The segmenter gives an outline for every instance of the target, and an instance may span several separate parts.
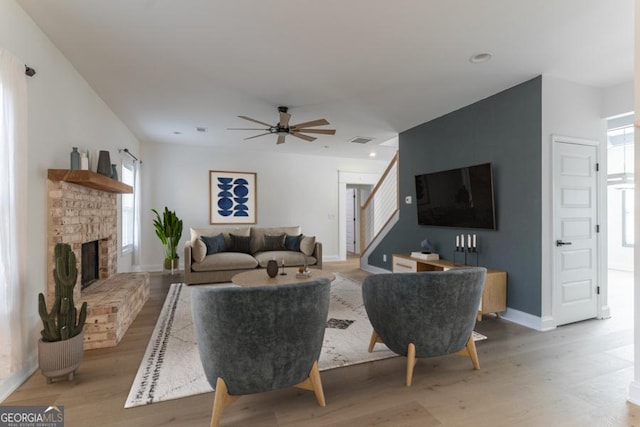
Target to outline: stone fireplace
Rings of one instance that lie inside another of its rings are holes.
[[[72,170],[50,169],[48,173],[48,244],[47,306],[51,307],[54,299],[55,281],[53,277],[54,263],[54,248],[57,243],[66,243],[70,245],[76,257],[78,276],[74,293],[74,303],[79,307],[82,302],[87,302],[87,316],[84,327],[84,349],[90,349],[114,346],[118,344],[148,298],[150,289],[148,273],[117,273],[118,236],[117,231],[117,194],[133,192],[130,186],[88,170]]]
[[[106,279],[117,273],[117,204],[116,193],[100,190],[62,181],[48,180],[49,193],[48,242],[48,289],[47,296],[48,304],[52,302],[55,285],[53,277],[54,261],[54,248],[57,243],[66,243],[70,245],[76,257],[78,272],[78,282],[74,291],[74,300],[79,302],[81,294],[82,244],[98,240],[98,279]]]

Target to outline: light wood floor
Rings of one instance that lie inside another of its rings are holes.
[[[475,329],[489,337],[477,345],[481,369],[474,372],[469,359],[453,356],[419,360],[414,371],[413,387],[404,387],[405,359],[401,357],[321,372],[327,403],[325,408],[318,407],[312,393],[293,388],[243,397],[223,413],[222,425],[231,426],[537,426],[640,426],[640,409],[626,402],[628,387],[633,377],[632,274],[610,272],[612,319],[576,323],[543,334],[492,316],[486,316]],[[128,409],[123,406],[169,286],[180,278],[153,274],[151,297],[117,348],[87,351],[74,381],[48,384],[38,371],[5,401],[3,405],[65,405],[66,426],[208,426],[213,398],[212,393]],[[325,269],[361,278],[367,274],[357,269],[357,260],[343,263],[325,263]]]

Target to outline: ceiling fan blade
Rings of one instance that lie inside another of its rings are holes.
[[[296,131],[307,133],[325,134],[328,135],[335,135],[336,130],[334,129],[300,129]]]
[[[290,134],[294,136],[309,142],[316,140],[317,138],[301,134],[302,133],[296,132],[290,132]]]
[[[279,125],[284,128],[287,128],[289,123],[290,117],[291,119],[291,114],[284,112],[280,111],[279,113],[280,117]]]
[[[285,142],[285,135],[279,135],[277,140],[277,144],[281,144]]]
[[[307,127],[311,127],[324,125],[328,125],[330,123],[325,119],[317,119],[319,120],[315,120],[301,123],[290,126],[291,129],[299,129]]]
[[[250,121],[260,124],[261,124],[270,128],[270,127],[274,127],[273,126],[267,123],[262,122],[255,119],[250,118],[245,116],[237,116],[240,118]]]
[[[258,128],[227,128],[227,130],[268,130],[270,129]]]
[[[246,140],[247,140],[255,138],[262,136],[271,134],[271,132],[267,132],[265,133],[264,133],[250,137],[246,138],[243,139]]]

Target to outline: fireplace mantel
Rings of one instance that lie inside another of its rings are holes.
[[[61,181],[68,182],[103,191],[115,193],[132,193],[133,189],[131,186],[92,171],[88,170],[51,169],[48,169],[48,179],[54,181]]]

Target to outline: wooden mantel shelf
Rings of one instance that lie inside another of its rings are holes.
[[[48,169],[48,179],[54,181],[61,181],[68,182],[99,190],[116,193],[132,193],[133,189],[131,186],[92,171],[86,170],[52,169]]]

